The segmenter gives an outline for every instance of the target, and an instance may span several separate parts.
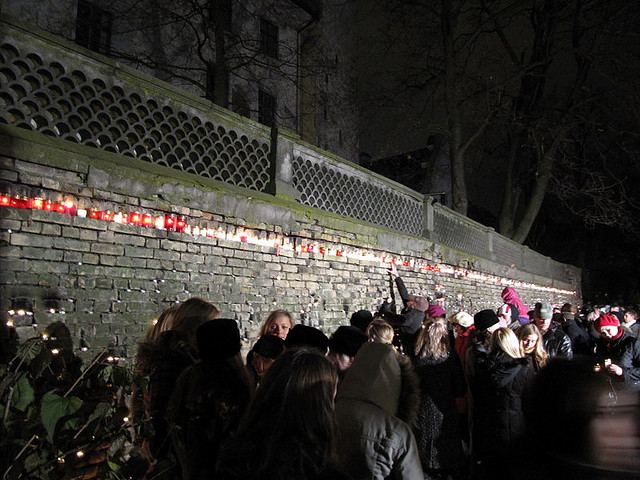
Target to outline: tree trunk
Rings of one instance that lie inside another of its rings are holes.
[[[524,243],[538,214],[543,201],[545,197],[548,185],[552,172],[556,153],[559,146],[564,140],[564,133],[560,132],[556,135],[548,151],[541,151],[538,166],[532,192],[524,212],[511,239],[519,243]]]
[[[448,125],[449,157],[451,172],[452,202],[453,210],[466,216],[468,208],[468,202],[464,168],[464,150],[462,150],[462,132],[461,117],[457,97],[456,60],[453,42],[455,31],[455,19],[451,9],[451,0],[442,0],[442,14],[441,23],[446,72],[445,89],[445,104],[448,115]]]

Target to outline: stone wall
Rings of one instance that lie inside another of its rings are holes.
[[[23,340],[53,321],[63,320],[69,325],[78,348],[87,347],[87,358],[110,343],[119,355],[131,357],[152,319],[168,306],[196,295],[217,304],[225,317],[236,318],[249,343],[254,339],[260,323],[274,307],[292,310],[298,321],[317,326],[329,334],[359,308],[374,310],[389,294],[388,262],[395,261],[411,292],[424,294],[441,302],[449,312],[462,308],[472,311],[500,306],[500,292],[507,284],[515,287],[527,305],[543,299],[554,303],[579,302],[579,276],[570,283],[527,273],[458,252],[422,237],[415,237],[304,206],[292,200],[227,185],[220,182],[15,127],[0,124],[0,192],[11,197],[43,198],[55,202],[73,201],[75,208],[183,216],[189,227],[183,233],[84,217],[30,208],[0,206],[0,309],[3,315],[25,300],[35,315],[12,317]]]

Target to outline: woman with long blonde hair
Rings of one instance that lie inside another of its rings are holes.
[[[418,377],[421,391],[418,415],[414,430],[423,469],[426,475],[442,476],[451,475],[456,479],[464,469],[466,463],[461,440],[455,399],[463,396],[466,392],[466,384],[460,360],[451,343],[447,322],[444,318],[437,318],[424,324],[417,338],[413,360],[415,371]]]
[[[515,331],[520,343],[523,352],[528,361],[531,368],[537,373],[547,364],[548,358],[548,354],[545,349],[541,333],[535,324],[530,323],[521,326]]]
[[[474,436],[474,465],[482,467],[482,472],[477,473],[483,478],[513,478],[515,465],[509,462],[513,459],[512,453],[525,433],[528,401],[534,372],[528,366],[518,338],[511,329],[502,327],[493,332],[489,340],[490,351],[487,357],[486,370],[483,374],[483,385],[478,393],[483,396],[478,403],[474,401],[474,406],[481,406],[480,411],[475,411]]]

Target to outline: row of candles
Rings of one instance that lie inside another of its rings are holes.
[[[323,255],[331,255],[387,264],[395,264],[430,272],[451,275],[498,285],[525,288],[552,293],[574,295],[575,291],[528,283],[505,277],[498,276],[465,268],[440,263],[435,265],[421,262],[416,259],[398,259],[394,257],[380,254],[371,250],[363,250],[352,247],[332,247],[310,242],[306,239],[297,238],[293,241],[285,236],[252,234],[254,230],[245,228],[236,229],[232,232],[228,232],[219,227],[214,229],[209,226],[190,225],[185,216],[165,212],[160,214],[142,213],[137,211],[126,213],[119,211],[115,213],[110,210],[89,209],[79,208],[72,200],[54,201],[38,197],[32,198],[2,194],[0,198],[0,206],[48,211],[75,216],[119,223],[193,235],[248,243],[275,248],[278,256],[282,248],[300,253],[317,253]]]

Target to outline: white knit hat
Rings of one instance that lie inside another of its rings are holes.
[[[461,327],[468,328],[474,324],[474,318],[468,312],[462,311],[455,314],[450,317],[450,322],[459,324]]]

